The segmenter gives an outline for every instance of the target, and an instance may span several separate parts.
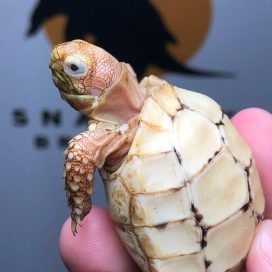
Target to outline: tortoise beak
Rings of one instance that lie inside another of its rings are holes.
[[[97,103],[98,99],[98,97],[93,95],[78,95],[70,94],[66,92],[60,91],[61,96],[63,100],[64,100],[72,107],[76,110],[89,117],[90,117],[91,114]]]

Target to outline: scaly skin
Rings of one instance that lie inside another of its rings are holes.
[[[142,107],[145,96],[144,90],[139,87],[136,77],[132,69],[129,65],[119,62],[107,52],[102,49],[81,40],[75,40],[55,47],[52,52],[50,64],[55,85],[59,88],[62,98],[66,100],[70,105],[90,118],[91,130],[83,132],[72,139],[65,153],[65,168],[64,173],[66,194],[68,199],[68,204],[71,209],[72,226],[71,227],[74,235],[77,231],[77,226],[89,212],[91,208],[91,202],[90,197],[93,192],[93,185],[94,175],[96,168],[115,166],[119,164],[127,153],[135,134],[138,123],[138,115]]]

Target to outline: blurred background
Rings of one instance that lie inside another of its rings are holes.
[[[152,73],[159,75],[176,85],[207,94],[220,103],[226,112],[231,115],[246,107],[259,107],[272,111],[272,78],[271,73],[272,53],[271,16],[272,2],[268,0],[259,1],[209,0],[168,0],[129,0],[101,0],[97,1],[89,0],[76,1],[68,0],[28,0],[22,1],[2,0],[0,14],[1,49],[0,53],[1,99],[0,129],[1,133],[0,150],[0,174],[1,190],[0,205],[2,212],[0,231],[0,271],[66,271],[59,256],[58,239],[62,224],[69,215],[63,188],[62,173],[64,148],[68,139],[85,129],[86,121],[61,100],[57,91],[52,82],[48,64],[52,45],[67,40],[78,38],[93,42],[105,48],[120,60],[130,62],[137,72],[139,77]],[[97,205],[105,206],[102,181],[97,176],[93,201]]]

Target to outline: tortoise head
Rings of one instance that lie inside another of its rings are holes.
[[[120,62],[107,52],[101,48],[81,40],[74,40],[74,41],[63,43],[58,45],[53,49],[49,66],[51,70],[54,83],[58,88],[62,98],[70,104],[74,108],[90,118],[106,122],[123,123],[127,121],[122,116],[127,116],[134,117],[127,113],[132,110],[133,114],[138,113],[143,103],[143,98],[135,74],[129,65]]]

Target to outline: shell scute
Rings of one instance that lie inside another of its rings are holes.
[[[131,206],[131,218],[133,226],[153,226],[168,223],[168,222],[182,220],[191,216],[190,207],[190,203],[187,192],[186,188],[185,186],[179,189],[171,189],[167,191],[155,193],[145,194],[137,194],[132,197]]]
[[[138,265],[142,270],[143,271],[149,271],[149,268],[147,256],[145,254],[142,249],[137,236],[135,233],[134,228],[130,227],[129,225],[125,225],[119,224],[116,228],[120,238],[123,242],[126,248],[132,257]]]
[[[265,207],[265,201],[260,179],[255,163],[253,162],[252,166],[249,171],[249,176],[250,192],[252,199],[254,208],[258,216],[262,217]]]
[[[218,103],[217,103],[213,100],[207,96],[203,94],[195,92],[180,88],[175,87],[178,96],[181,103],[187,107],[189,109],[197,112],[209,119],[211,122],[216,123],[214,124],[219,123],[222,118],[223,113],[221,108]]]
[[[149,91],[152,97],[160,106],[165,112],[171,116],[175,116],[176,112],[181,108],[181,105],[179,101],[177,96],[176,91],[173,86],[169,85],[166,81],[161,81],[161,84],[151,87]]]
[[[119,177],[112,181],[105,181],[106,196],[111,216],[115,221],[122,223],[126,223],[126,224],[130,223],[129,209],[130,195],[129,193],[123,184],[122,179]]]
[[[134,229],[142,246],[147,256],[151,258],[167,258],[186,254],[190,254],[195,253],[200,251],[200,243],[199,243],[201,235],[200,231],[195,227],[195,221],[191,219],[186,220],[171,222],[165,225],[158,227],[141,227]]]
[[[177,158],[176,157],[174,152],[167,152],[151,156],[145,156],[141,157],[137,156],[134,156],[129,160],[126,163],[121,174],[122,177],[126,185],[131,193],[153,193],[180,187],[184,186],[185,182],[185,175],[183,169],[181,168]]]
[[[128,156],[136,155],[140,156],[144,156],[148,155],[157,154],[164,152],[168,152],[172,150],[172,145],[171,141],[170,132],[169,130],[165,130],[159,131],[153,127],[148,125],[141,122],[130,149]]]
[[[170,116],[164,111],[159,106],[150,96],[146,101],[141,112],[140,116],[140,120],[156,129],[163,130],[170,129],[172,125],[172,122]]]
[[[256,226],[256,222],[251,207],[245,212],[242,210],[237,213],[226,221],[213,228],[209,230],[206,236],[206,240],[208,241],[207,246],[204,250],[204,253],[207,259],[211,261],[211,265],[209,267],[209,271],[214,272],[225,271],[234,267],[246,258],[252,240],[254,235]]]
[[[220,126],[220,128],[221,132],[224,139],[224,141],[227,147],[236,159],[237,160],[245,167],[249,166],[250,165],[251,157],[252,155],[250,150],[246,143],[241,137],[233,126],[231,122],[227,116],[225,115],[222,122],[224,124]]]
[[[194,253],[196,254],[184,255],[163,259],[151,259],[150,264],[154,272],[167,272],[180,271],[181,266],[183,272],[204,272],[206,271],[205,266],[203,261],[203,257],[201,253]]]
[[[215,225],[224,220],[236,212],[249,201],[247,177],[246,173],[242,167],[238,164],[235,161],[226,149],[218,154],[204,170],[204,171],[191,182],[191,188],[195,206],[200,214],[203,216],[202,223],[208,226]]]
[[[215,125],[206,118],[198,113],[185,109],[178,112],[175,118],[173,126],[173,143],[176,149],[179,153],[181,157],[183,166],[189,178],[197,173],[204,167],[208,164],[209,159],[213,157],[215,153],[221,149],[222,145],[221,135],[216,125]]]

